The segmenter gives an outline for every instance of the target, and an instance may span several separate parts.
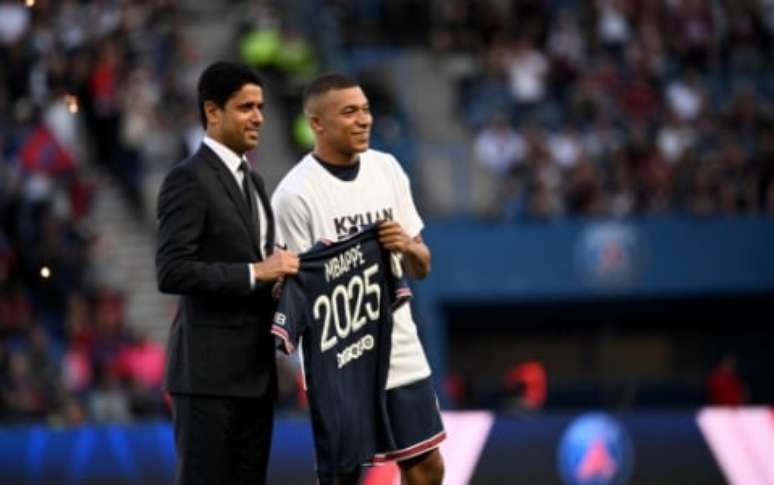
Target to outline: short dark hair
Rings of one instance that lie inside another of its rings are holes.
[[[253,84],[263,87],[263,82],[255,70],[244,64],[232,62],[218,61],[208,66],[202,73],[199,79],[197,88],[198,94],[198,104],[202,126],[207,129],[207,121],[204,107],[205,101],[212,101],[219,107],[223,108],[230,97],[246,84]]]
[[[344,74],[335,72],[323,74],[314,79],[306,88],[303,93],[303,105],[305,109],[310,99],[321,95],[333,90],[337,90],[351,88],[361,86],[354,78]]]

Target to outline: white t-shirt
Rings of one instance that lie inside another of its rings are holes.
[[[360,166],[356,179],[346,182],[333,175],[310,154],[306,156],[286,174],[279,184],[272,197],[279,240],[285,243],[289,250],[300,253],[309,249],[320,239],[336,240],[358,230],[360,226],[386,219],[398,221],[411,238],[419,235],[424,226],[413,202],[408,178],[393,155],[369,149],[360,155]],[[393,315],[394,323],[390,364],[386,387],[390,389],[411,383],[429,376],[431,372],[417,333],[409,305],[402,305]]]

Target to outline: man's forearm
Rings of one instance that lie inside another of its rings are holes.
[[[423,279],[429,274],[431,266],[431,254],[429,249],[419,237],[413,239],[403,254],[403,267],[407,274],[412,278],[419,279]]]
[[[244,263],[220,263],[160,258],[157,268],[159,290],[164,293],[177,294],[205,294],[209,293],[226,294],[249,294],[250,290],[249,279],[249,271]]]

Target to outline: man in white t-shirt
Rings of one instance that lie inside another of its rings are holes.
[[[420,235],[424,225],[413,203],[408,177],[392,155],[368,148],[372,119],[368,100],[356,81],[342,74],[328,74],[319,77],[308,86],[304,94],[304,110],[315,137],[314,151],[303,158],[281,181],[272,198],[279,236],[293,252],[305,252],[319,239],[337,240],[359,230],[364,225],[380,221],[379,240],[383,247],[401,255],[404,270],[410,277],[420,279],[429,274],[431,254]],[[376,456],[374,461],[395,460],[400,466],[403,484],[438,484],[442,482],[444,466],[438,447],[445,437],[436,397],[430,382],[430,369],[417,333],[409,305],[404,305],[393,313],[394,325],[387,383],[387,407],[397,448]],[[343,482],[357,477],[341,477]]]

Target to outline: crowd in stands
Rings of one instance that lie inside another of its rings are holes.
[[[187,53],[180,33],[181,15],[174,2],[158,1],[146,2],[41,2],[29,8],[18,1],[0,3],[0,421],[48,420],[53,423],[76,424],[86,421],[122,421],[167,414],[160,387],[164,355],[163,347],[125,324],[124,294],[101,281],[93,264],[103,236],[90,220],[94,200],[106,176],[119,181],[138,218],[146,217],[141,190],[143,167],[153,163],[170,163],[183,153],[186,134],[172,124],[195,104],[178,93],[191,92],[196,73],[184,60]]]
[[[774,43],[774,3],[763,0],[531,0],[513,2],[489,0],[400,1],[396,2],[328,0],[341,18],[343,46],[381,45],[429,47],[440,58],[453,58],[459,82],[458,113],[473,135],[475,159],[499,181],[499,205],[494,212],[503,220],[541,220],[567,216],[620,216],[674,213],[698,215],[774,214]]]
[[[371,141],[373,145],[396,155],[406,167],[413,159],[411,135],[408,128],[408,122],[393,94],[384,82],[384,73],[379,69],[359,68],[340,61],[335,53],[343,46],[338,44],[339,36],[331,34],[338,30],[337,24],[346,30],[349,22],[357,19],[342,18],[338,13],[344,13],[351,7],[356,10],[369,4],[352,5],[327,5],[315,10],[317,0],[299,3],[306,5],[292,16],[289,9],[281,10],[282,2],[272,1],[257,2],[247,9],[238,29],[236,48],[242,61],[258,70],[267,81],[271,96],[279,101],[286,124],[287,143],[294,149],[294,159],[299,159],[311,150],[314,140],[302,109],[302,93],[305,86],[324,70],[336,70],[351,71],[368,94],[371,111],[377,120],[371,134]],[[330,27],[310,29],[306,16],[311,13],[319,17],[320,24]]]

